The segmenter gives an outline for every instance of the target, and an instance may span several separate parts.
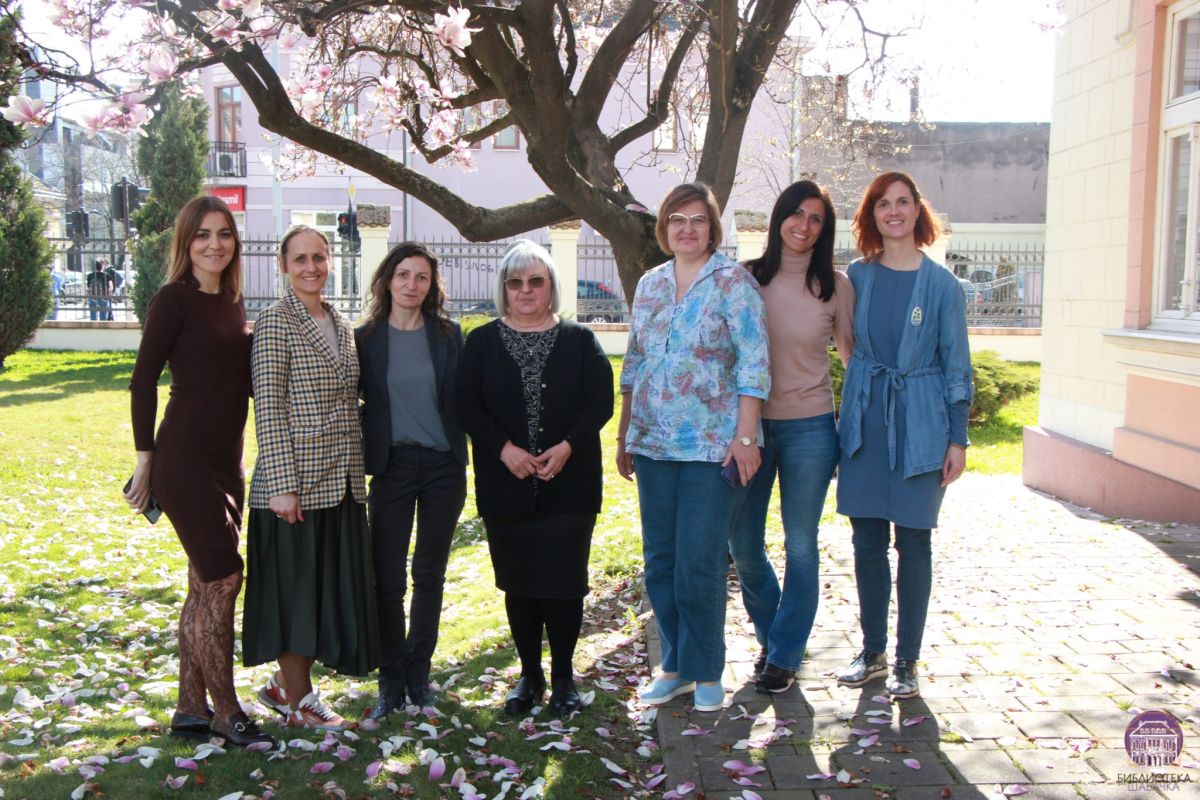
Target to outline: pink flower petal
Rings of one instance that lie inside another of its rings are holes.
[[[763,784],[752,781],[750,778],[742,776],[744,777],[738,777],[735,781],[738,785],[745,786],[761,787]]]
[[[806,780],[828,780],[835,777],[834,774],[828,773],[815,773],[806,775]]]
[[[903,760],[904,765],[912,769],[917,770],[921,770],[921,763],[916,759],[910,758]]]
[[[1001,793],[1006,796],[1018,796],[1027,794],[1029,790],[1025,786],[1013,784],[1002,786]]]
[[[872,735],[858,740],[858,746],[865,748],[875,745],[878,741],[878,735]]]
[[[181,757],[175,757],[174,762],[176,768],[192,770],[198,769],[198,765],[193,759]]]
[[[429,765],[429,779],[433,781],[440,780],[444,775],[446,768],[445,762],[443,758],[439,756]]]
[[[911,726],[916,725],[922,722],[929,717],[922,715],[907,718],[902,721],[902,726]]]
[[[887,705],[891,705],[891,699],[892,698],[880,695],[876,695],[871,698],[871,701]]]
[[[164,781],[164,785],[173,790],[178,790],[185,784],[188,779],[187,775],[174,776],[168,775]]]
[[[260,741],[258,742],[254,742],[246,746],[246,750],[257,752],[265,752],[272,749],[272,744],[267,741]]]
[[[762,800],[762,796],[757,793],[747,789],[748,790],[743,790],[742,795],[743,800]]]
[[[366,768],[365,773],[368,779],[373,779],[377,776],[383,765],[383,761],[373,761]]]
[[[331,762],[316,762],[310,769],[310,774],[321,774],[330,772],[335,765]]]

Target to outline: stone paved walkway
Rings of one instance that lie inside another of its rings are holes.
[[[1200,529],[1108,520],[1024,488],[1017,478],[967,475],[949,492],[934,540],[934,584],[920,670],[922,697],[890,704],[881,678],[860,689],[841,688],[829,674],[852,659],[859,645],[849,526],[840,517],[822,526],[822,603],[796,687],[772,697],[756,694],[748,679],[757,650],[735,583],[731,586],[727,631],[726,710],[708,713],[692,711],[689,696],[659,708],[657,723],[668,779],[664,789],[694,782],[689,797],[734,798],[802,799],[1025,797],[1067,800],[1121,798],[1200,798],[1200,623]],[[1184,725],[1184,751],[1172,772],[1194,782],[1133,792],[1118,776],[1150,776],[1150,770],[1134,765],[1123,748],[1126,727],[1139,710],[1167,709]],[[744,788],[724,765],[731,760],[764,767]],[[651,658],[658,664],[658,639],[651,624]],[[782,535],[776,530],[767,540],[778,545]],[[862,732],[879,730],[875,743]]]

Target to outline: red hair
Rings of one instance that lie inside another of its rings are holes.
[[[900,181],[909,188],[918,211],[918,216],[914,230],[914,241],[919,248],[933,244],[941,234],[942,226],[929,203],[923,199],[913,179],[904,172],[885,172],[876,177],[868,187],[853,219],[853,229],[859,251],[870,260],[883,252],[883,238],[875,222],[874,207],[894,182]]]

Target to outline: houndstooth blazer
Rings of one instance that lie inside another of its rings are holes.
[[[339,337],[337,358],[301,300],[289,288],[280,301],[261,312],[254,326],[251,361],[258,457],[251,481],[249,507],[267,509],[270,497],[291,492],[298,493],[302,510],[336,507],[346,495],[348,478],[356,501],[365,502],[366,494],[358,404],[359,365],[353,333],[347,322],[329,304],[323,307],[333,320]]]

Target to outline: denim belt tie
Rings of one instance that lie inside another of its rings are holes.
[[[895,410],[897,394],[906,388],[906,379],[915,378],[938,373],[940,368],[932,366],[912,370],[907,373],[873,360],[869,365],[868,380],[863,382],[862,401],[863,413],[869,405],[871,388],[875,374],[885,373],[887,377],[884,384],[884,397],[885,423],[888,433],[889,470],[895,470],[897,465],[896,446]]]

